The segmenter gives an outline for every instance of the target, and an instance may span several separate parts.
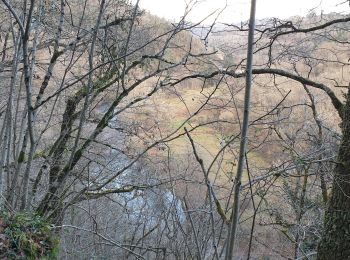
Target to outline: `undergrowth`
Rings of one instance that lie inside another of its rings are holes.
[[[51,231],[49,223],[45,221],[45,219],[35,214],[23,212],[17,213],[11,213],[0,209],[0,259],[56,259],[59,243],[57,236]]]

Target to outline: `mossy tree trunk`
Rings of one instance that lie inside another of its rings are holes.
[[[329,201],[328,208],[325,214],[324,229],[323,235],[318,247],[318,254],[317,259],[321,260],[340,259],[338,260],[350,259],[350,90],[347,95],[347,101],[343,111],[343,119],[342,128],[343,136],[338,155],[337,164],[334,171],[334,178],[331,197]]]

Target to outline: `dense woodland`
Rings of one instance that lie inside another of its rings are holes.
[[[190,0],[181,21],[170,22],[152,15],[138,6],[139,1],[117,0],[0,0],[0,7],[0,201],[0,259],[227,259],[226,247],[234,208],[238,205],[238,232],[235,238],[234,259],[350,259],[350,55],[350,16],[346,14],[348,3],[343,1],[344,13],[311,13],[306,17],[295,16],[285,20],[273,18],[255,21],[252,89],[249,126],[242,180],[236,178],[244,110],[244,97],[247,72],[248,22],[237,24],[208,23],[205,19],[198,23],[188,22],[187,16],[199,3]],[[239,201],[234,200],[234,190],[239,190]]]

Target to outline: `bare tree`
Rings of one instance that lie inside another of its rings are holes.
[[[37,213],[47,218],[61,235],[61,257],[76,259],[90,257],[152,259],[193,259],[248,258],[270,256],[295,258],[310,257],[318,253],[318,259],[345,258],[349,256],[348,171],[349,144],[348,41],[350,17],[338,14],[310,15],[306,18],[294,17],[289,20],[267,19],[258,22],[247,46],[249,24],[205,26],[188,22],[187,17],[198,1],[190,1],[179,22],[171,23],[146,13],[124,0],[1,1],[0,14],[4,22],[0,27],[1,57],[0,68],[1,86],[0,105],[0,204],[14,212],[24,210]],[[247,115],[248,107],[244,105],[244,78],[253,82],[249,121]],[[327,204],[323,236],[319,218]],[[244,53],[254,45],[254,64]],[[226,242],[230,223],[233,227],[231,233],[231,248]],[[239,141],[247,147],[239,152]],[[332,194],[328,184],[332,179]]]

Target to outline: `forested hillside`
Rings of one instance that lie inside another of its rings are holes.
[[[175,23],[156,17],[138,7],[139,1],[115,0],[1,0],[0,9],[0,153],[0,259],[224,259],[234,203],[234,189],[240,185],[239,229],[235,240],[234,259],[350,259],[350,137],[349,62],[350,16],[336,13],[293,17],[287,20],[271,19],[257,20],[254,34],[253,85],[246,155],[242,180],[236,178],[241,135],[247,69],[248,23],[234,24],[210,24],[188,22],[189,5],[181,20]]]

